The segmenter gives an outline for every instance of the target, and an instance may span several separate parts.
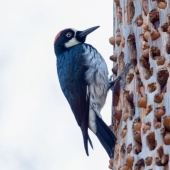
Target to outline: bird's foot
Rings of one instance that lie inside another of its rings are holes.
[[[113,90],[115,86],[117,83],[118,82],[120,81],[121,77],[119,76],[114,80],[109,82],[109,89]]]
[[[110,76],[109,81],[109,90],[110,88],[113,92],[114,90],[114,88],[118,81],[119,82],[122,78],[122,86],[124,91],[127,91],[125,90],[126,80],[126,76],[129,71],[129,69],[131,65],[131,63],[130,63],[126,64],[126,65],[123,71],[122,72],[115,80],[111,81],[113,77],[113,75]]]

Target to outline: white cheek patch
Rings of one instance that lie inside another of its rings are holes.
[[[82,43],[80,42],[74,37],[73,38],[66,43],[65,42],[65,47],[68,48],[76,45]]]

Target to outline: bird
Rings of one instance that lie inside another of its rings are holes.
[[[61,89],[69,104],[74,115],[78,125],[82,131],[84,146],[87,156],[89,156],[88,145],[88,141],[93,149],[93,145],[88,133],[89,128],[97,137],[107,153],[110,158],[114,158],[114,149],[117,138],[107,125],[102,119],[102,117],[100,113],[105,103],[108,91],[110,89],[111,85],[108,78],[108,69],[106,63],[104,59],[101,55],[92,45],[85,43],[87,35],[96,30],[100,26],[96,26],[83,30],[84,31],[79,31],[73,28],[67,28],[59,32],[56,36],[54,40],[54,52],[56,56],[56,64],[58,76],[59,81]]]

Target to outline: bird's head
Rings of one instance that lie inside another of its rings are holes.
[[[54,47],[56,55],[61,53],[65,51],[66,49],[74,46],[78,44],[83,43],[85,42],[86,38],[87,35],[92,32],[98,28],[99,28],[99,26],[95,26],[95,27],[90,28],[83,31],[78,31],[74,29],[70,28],[65,29],[59,32],[56,36],[54,42]]]

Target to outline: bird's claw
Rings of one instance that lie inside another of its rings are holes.
[[[112,82],[113,77],[113,73],[109,78],[109,82]]]
[[[110,87],[110,88],[113,92],[114,90],[114,86],[115,88],[116,83],[122,79],[123,83],[122,82],[123,86],[122,84],[123,88],[123,90],[126,91],[125,89],[126,81],[126,76],[128,72],[130,67],[132,64],[133,63],[130,63],[126,64],[126,65],[124,69],[121,73],[115,80],[111,81],[111,80],[113,77],[113,75],[111,75],[109,79],[110,83],[109,81]]]

